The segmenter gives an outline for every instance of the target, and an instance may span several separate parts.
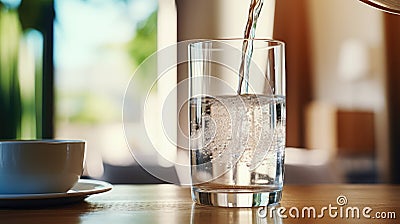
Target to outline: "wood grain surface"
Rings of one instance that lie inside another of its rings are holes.
[[[199,206],[192,203],[190,196],[190,189],[173,185],[116,185],[110,192],[92,196],[80,203],[52,207],[16,209],[0,208],[0,223],[39,223],[43,224],[50,223],[122,223],[160,223],[164,224],[173,223],[303,223],[398,223],[400,212],[400,186],[386,185],[323,185],[303,186],[291,185],[285,186],[283,199],[280,205],[273,207],[274,212],[271,217],[271,207],[267,213],[259,208],[224,208]],[[321,208],[330,206],[337,207],[337,218],[331,217],[327,209],[323,217],[319,218]],[[353,208],[357,207],[360,212],[360,218],[352,218],[350,209],[348,219],[345,214],[348,207]],[[306,209],[302,218],[302,209],[312,207],[316,209],[316,218],[311,212],[309,217]],[[396,219],[391,218],[381,219],[375,218],[378,212],[385,212],[386,217],[396,215]],[[362,212],[365,207],[371,207],[370,218],[363,217]],[[336,202],[339,196],[346,196],[347,203],[341,206]],[[299,211],[299,218],[290,217],[289,210],[295,215],[296,207]],[[279,207],[281,212],[283,218],[276,215]],[[340,215],[340,207],[343,211],[342,219]],[[282,212],[282,208],[286,208],[286,212]]]

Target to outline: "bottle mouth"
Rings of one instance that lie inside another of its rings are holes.
[[[369,5],[377,9],[390,13],[400,15],[400,1],[396,0],[360,0],[360,1]]]

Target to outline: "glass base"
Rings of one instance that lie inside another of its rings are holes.
[[[282,190],[278,190],[270,192],[245,192],[241,191],[237,192],[216,190],[215,191],[209,190],[205,191],[194,187],[192,189],[192,197],[194,201],[198,204],[203,205],[223,207],[256,207],[273,205],[277,204],[281,201],[282,195]]]

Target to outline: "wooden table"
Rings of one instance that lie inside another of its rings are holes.
[[[285,186],[282,203],[274,208],[274,215],[270,218],[271,210],[264,218],[264,210],[244,208],[229,208],[206,207],[194,205],[191,200],[189,188],[170,185],[116,185],[111,192],[91,196],[81,203],[60,206],[51,208],[21,209],[0,209],[0,224],[13,223],[38,223],[42,224],[51,223],[110,223],[114,224],[123,223],[160,223],[164,224],[175,223],[205,223],[209,224],[216,223],[400,223],[400,186],[380,185],[323,185],[303,186],[289,185]],[[327,209],[322,218],[312,218],[313,215],[311,207],[315,208],[318,216],[323,207],[330,207],[337,207],[337,218],[332,218]],[[341,195],[346,197],[348,204],[339,207],[337,199]],[[362,210],[367,207],[371,208],[369,220],[363,216]],[[360,219],[351,217],[352,210],[359,209],[360,213]],[[278,208],[282,208],[280,213],[288,218],[282,218],[277,215]],[[289,210],[294,217],[299,209],[299,218],[290,218]],[[386,219],[372,218],[383,213]],[[346,209],[348,210],[349,218],[345,218]],[[340,207],[344,211],[340,219]],[[387,218],[395,214],[396,218]],[[301,217],[302,210],[305,216]],[[307,218],[309,213],[311,218]],[[283,207],[286,211],[282,212]]]

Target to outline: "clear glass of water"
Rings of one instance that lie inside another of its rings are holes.
[[[285,64],[284,43],[279,41],[258,39],[230,39],[228,40],[206,40],[193,43],[189,45],[190,98],[189,103],[190,135],[190,151],[192,190],[192,198],[197,204],[225,207],[253,207],[264,206],[279,203],[281,199],[283,186],[286,120],[285,91]],[[248,49],[247,52],[241,49]]]

